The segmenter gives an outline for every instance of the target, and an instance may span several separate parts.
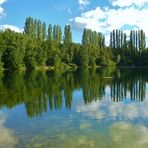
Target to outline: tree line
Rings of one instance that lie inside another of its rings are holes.
[[[116,65],[121,66],[148,66],[147,58],[148,56],[148,48],[146,48],[146,39],[145,34],[143,30],[134,31],[134,30],[131,31],[129,39],[127,39],[127,35],[121,30],[113,30],[110,34],[110,45],[106,47],[105,40],[105,36],[100,32],[93,31],[85,28],[83,31],[82,39],[82,43],[74,43],[72,37],[72,33],[70,25],[65,25],[63,32],[61,25],[53,25],[49,24],[47,27],[46,23],[31,17],[27,17],[25,22],[24,31],[23,33],[17,33],[8,29],[4,31],[0,31],[0,65],[1,69],[19,69],[24,68],[28,69],[45,68],[66,68],[85,67],[108,66]]]
[[[145,34],[143,30],[131,30],[130,33],[129,39],[127,39],[127,36],[125,32],[124,34],[122,30],[113,30],[110,34],[110,47],[112,50],[113,54],[116,58],[116,64],[120,66],[122,65],[133,66],[148,66],[147,57],[148,59],[148,48],[146,48],[146,38]]]

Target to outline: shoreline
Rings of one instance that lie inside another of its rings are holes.
[[[66,71],[70,70],[85,69],[93,69],[108,68],[112,68],[123,69],[127,69],[125,68],[130,69],[128,68],[133,69],[148,69],[148,66],[102,66],[90,67],[92,66],[84,67],[76,67],[78,66],[74,67],[70,67],[70,66],[65,67],[61,67],[47,66],[40,66],[42,67],[37,67],[34,69],[25,69],[27,68],[13,69],[14,70],[10,69],[3,69],[5,68],[0,69],[0,72],[9,71],[35,71],[33,70],[37,71],[35,70],[40,71],[52,71],[61,70]]]

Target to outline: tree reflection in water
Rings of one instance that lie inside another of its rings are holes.
[[[76,71],[67,72],[59,71],[43,72],[39,71],[27,72],[11,72],[7,71],[0,75],[0,108],[6,107],[10,109],[14,107],[19,104],[24,104],[26,109],[27,115],[30,117],[38,116],[47,111],[49,107],[50,110],[61,109],[64,105],[67,109],[71,109],[72,105],[73,92],[76,90],[82,90],[85,104],[89,103],[93,101],[101,100],[106,93],[106,88],[109,87],[110,91],[109,95],[113,102],[118,102],[123,100],[129,97],[132,101],[136,101],[141,102],[145,99],[146,95],[146,84],[148,80],[147,74],[148,70],[146,69],[121,69],[102,68],[98,69],[79,69]]]

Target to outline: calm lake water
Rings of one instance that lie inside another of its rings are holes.
[[[94,70],[92,69],[79,70],[72,72],[62,72],[58,71],[52,72],[32,72],[24,73],[12,72],[14,73],[6,72],[0,74],[0,148],[37,148],[41,147],[54,148],[148,148],[148,69],[101,69]]]

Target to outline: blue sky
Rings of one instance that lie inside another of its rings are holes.
[[[23,30],[25,19],[26,17],[31,16],[35,18],[40,19],[48,24],[60,24],[63,28],[66,23],[72,25],[73,35],[74,41],[79,42],[81,38],[82,31],[84,27],[101,32],[106,35],[107,43],[109,36],[109,32],[115,29],[122,29],[128,34],[130,29],[143,29],[148,37],[148,25],[147,21],[148,9],[148,0],[0,0],[0,29],[10,28],[18,32]]]

